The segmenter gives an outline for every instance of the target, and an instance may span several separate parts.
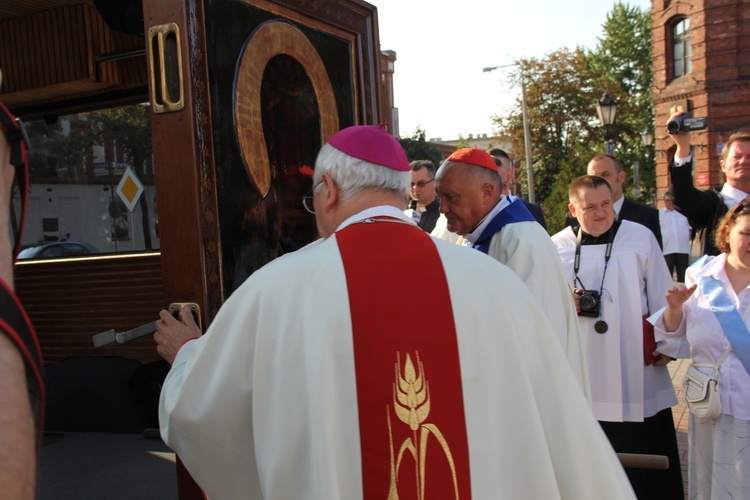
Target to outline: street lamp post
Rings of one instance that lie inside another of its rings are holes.
[[[607,155],[613,155],[614,149],[614,144],[612,140],[611,127],[615,120],[617,110],[618,102],[606,93],[605,93],[601,101],[597,102],[597,109],[600,121],[605,128],[605,139],[607,142]]]
[[[641,136],[643,145],[647,147],[647,148],[653,145],[654,139],[654,135],[653,131],[649,130],[646,130],[641,133]]]
[[[533,166],[531,154],[530,131],[528,116],[528,111],[526,94],[525,77],[523,70],[517,63],[483,68],[483,73],[489,73],[496,69],[504,68],[518,65],[521,70],[521,78],[522,110],[524,134],[525,153],[526,157],[528,190],[528,198],[530,203],[535,203],[535,192]]]
[[[633,195],[635,199],[639,199],[641,192],[640,185],[640,181],[639,162],[636,161],[634,164],[634,184]],[[649,130],[644,130],[641,134],[642,143],[647,149],[653,144],[654,136],[653,132]]]

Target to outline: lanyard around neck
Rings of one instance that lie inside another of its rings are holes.
[[[603,285],[609,260],[610,260],[614,237],[619,227],[619,221],[615,221],[609,231],[607,244],[605,252],[605,264],[602,276],[599,293],[602,294],[603,290]],[[582,228],[579,226],[577,237],[574,265],[574,276],[573,287],[576,288],[576,282],[580,283],[583,287],[582,281],[578,278],[578,272],[580,267],[580,263],[582,235]]]

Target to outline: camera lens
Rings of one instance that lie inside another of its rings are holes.
[[[580,297],[580,301],[579,303],[582,310],[589,310],[594,307],[595,303],[594,299],[591,295],[585,294]]]
[[[681,125],[678,120],[673,120],[667,123],[667,129],[670,134],[674,134],[680,132],[681,126]]]

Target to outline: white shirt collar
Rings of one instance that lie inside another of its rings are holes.
[[[727,259],[727,253],[723,253],[717,256],[704,256],[699,259],[706,259],[704,263],[697,268],[695,268],[695,263],[688,268],[688,273],[694,281],[701,276],[712,276],[723,281],[728,282],[728,278],[725,271],[725,267]]]
[[[746,198],[748,194],[738,189],[731,186],[727,183],[725,183],[721,191],[722,196],[727,207],[731,208],[738,204]]]
[[[405,215],[403,211],[393,206],[387,205],[382,205],[380,206],[371,207],[351,216],[341,223],[335,231],[338,231],[350,225],[365,219],[376,217],[390,217],[399,219],[409,224],[416,226],[416,223],[409,217]]]
[[[618,201],[613,203],[613,206],[615,214],[615,219],[618,220],[620,212],[624,203],[625,198],[623,194]]]
[[[497,204],[493,207],[472,232],[463,236],[463,239],[473,244],[482,234],[484,230],[499,212],[500,212],[510,204],[509,197],[503,196]]]

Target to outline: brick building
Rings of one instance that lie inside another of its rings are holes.
[[[663,126],[673,105],[681,105],[695,117],[709,116],[708,129],[693,132],[693,152],[695,160],[694,180],[697,187],[705,189],[721,187],[725,180],[719,164],[719,158],[725,142],[734,130],[750,127],[750,0],[652,0],[653,98],[655,117],[655,139],[657,188],[660,199],[669,186],[668,164],[674,153],[674,145]]]

